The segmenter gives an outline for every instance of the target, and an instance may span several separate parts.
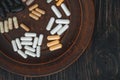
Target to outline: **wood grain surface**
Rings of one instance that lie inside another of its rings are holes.
[[[90,45],[89,47],[84,54],[80,57],[78,61],[75,62],[75,63],[65,70],[56,74],[44,77],[39,78],[26,77],[17,75],[6,71],[2,69],[0,69],[0,80],[120,80],[120,34],[120,0],[94,0],[95,7],[96,11],[96,18],[94,34]]]

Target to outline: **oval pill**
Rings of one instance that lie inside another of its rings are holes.
[[[60,43],[60,41],[58,40],[57,40],[47,43],[47,47],[50,47]]]
[[[47,31],[50,31],[54,23],[55,19],[54,17],[51,17],[46,28]]]
[[[59,24],[52,30],[51,31],[50,33],[53,35],[56,34],[58,30],[62,28],[62,26],[63,25]]]
[[[49,36],[48,35],[47,40],[59,40],[60,38],[60,36],[58,35],[52,35],[54,36]]]
[[[48,49],[51,51],[54,51],[59,49],[62,48],[62,44],[58,44],[56,45],[52,46]]]
[[[56,6],[52,5],[51,8],[55,15],[59,18],[63,17],[62,16],[62,15],[59,10],[58,10]]]
[[[21,55],[25,60],[27,57],[27,56],[22,50],[18,50],[18,54]]]
[[[69,27],[69,25],[66,25],[62,27],[57,33],[58,35],[62,35]]]

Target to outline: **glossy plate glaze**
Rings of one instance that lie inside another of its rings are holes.
[[[54,14],[51,9],[51,5],[55,4],[55,2],[53,2],[49,4],[46,3],[46,0],[35,0],[34,4],[35,3],[38,3],[40,8],[46,11],[46,13],[44,16],[43,15],[39,21],[35,21],[28,16],[29,12],[27,7],[24,11],[14,14],[7,15],[9,16],[7,17],[17,16],[19,21],[19,23],[24,23],[28,25],[30,27],[31,31],[31,32],[35,32],[38,34],[43,33],[45,36],[42,47],[42,53],[40,58],[35,58],[29,57],[28,59],[24,59],[20,57],[17,53],[13,52],[11,44],[11,40],[15,39],[15,38],[23,36],[25,32],[24,30],[20,28],[17,30],[10,31],[9,33],[1,34],[0,35],[0,67],[11,72],[16,73],[21,75],[30,76],[44,76],[52,74],[62,70],[66,68],[74,62],[80,57],[87,47],[91,40],[94,28],[94,22],[95,18],[94,5],[92,0],[65,0],[64,4],[65,3],[67,5],[71,12],[71,16],[70,17],[66,17],[63,11],[61,10],[63,17],[61,18],[68,18],[71,21],[69,30],[67,30],[60,40],[63,45],[63,47],[62,49],[51,52],[48,49],[46,45],[47,41],[47,36],[51,34],[45,29],[50,18],[50,17],[55,16],[53,17],[57,18]]]

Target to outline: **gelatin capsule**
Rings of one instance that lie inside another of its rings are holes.
[[[68,19],[57,19],[55,22],[58,24],[70,24],[70,20]]]
[[[60,43],[60,41],[58,40],[54,40],[56,41],[52,41],[48,43],[47,42],[47,47],[50,47]]]
[[[8,24],[9,30],[12,30],[13,28],[13,23],[12,18],[8,18]]]
[[[46,28],[47,31],[50,31],[54,23],[55,19],[54,17],[51,17]]]
[[[17,51],[19,55],[21,55],[25,60],[27,57],[27,55],[21,50],[19,50]]]
[[[41,46],[42,44],[44,35],[42,34],[40,34],[39,37],[38,41],[38,45]]]
[[[13,17],[13,23],[16,30],[17,28],[18,30],[19,26],[18,22],[17,17]]]
[[[25,33],[24,35],[27,37],[36,37],[38,35],[35,33]]]
[[[62,27],[57,33],[58,35],[62,35],[69,27],[69,25],[66,25]]]
[[[23,48],[32,52],[35,52],[35,49],[29,46],[26,46]]]
[[[71,14],[69,10],[65,4],[63,3],[62,2],[61,7],[66,15],[66,16],[70,16]]]
[[[6,30],[4,30],[7,34],[9,32],[8,23],[8,21],[6,19],[4,22],[4,29]]]
[[[20,38],[16,38],[16,40],[15,40],[18,48],[21,49],[22,49],[21,43],[19,39]]]
[[[30,31],[29,27],[22,23],[21,25],[20,23],[21,28],[22,28],[26,31],[28,31],[26,32]]]
[[[0,33],[4,33],[4,31],[3,22],[0,22]]]
[[[62,16],[62,15],[59,10],[58,10],[56,6],[52,5],[51,8],[55,15],[59,18],[63,17]]]
[[[57,31],[60,31],[58,30],[62,28],[62,25],[60,24],[58,24],[55,28],[50,31],[51,34],[53,35],[57,33]]]
[[[45,11],[39,8],[36,8],[35,10],[40,13],[44,15],[45,13]]]
[[[26,49],[25,54],[31,56],[32,57],[36,57],[36,54],[28,50],[27,51]]]
[[[53,46],[52,45],[49,49],[51,50],[49,51],[54,51],[59,49],[62,48],[62,44],[58,44]]]
[[[29,6],[29,11],[31,11],[35,9],[40,5],[37,4],[32,5],[30,8]]]
[[[58,35],[52,35],[54,36],[49,36],[48,35],[47,40],[59,40],[60,38],[60,36]]]
[[[35,20],[39,20],[39,17],[31,13],[28,15]]]
[[[33,48],[36,48],[38,43],[38,37],[35,37],[33,43]]]
[[[18,51],[17,45],[15,41],[16,40],[12,40],[11,42],[14,52]]]

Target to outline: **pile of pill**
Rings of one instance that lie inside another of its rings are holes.
[[[25,59],[29,57],[27,56],[35,57],[39,58],[41,55],[41,46],[43,42],[44,35],[42,34],[38,35],[40,36],[38,38],[36,33],[30,33],[30,27],[26,24],[23,22],[19,25],[17,17],[12,17],[14,18],[8,18],[8,20],[0,21],[0,33],[7,33],[14,28],[17,29],[19,28],[19,26],[26,31],[24,35],[24,37],[16,38],[16,39],[11,41],[12,47],[13,47],[13,51],[17,53],[22,57]],[[62,35],[67,31],[69,27],[70,22],[69,17],[71,14],[70,10],[69,9],[64,2],[64,0],[55,0],[56,1],[56,5],[51,5],[51,9],[52,11],[55,15],[55,17],[51,17],[46,27],[46,30],[50,32],[50,34],[51,35],[47,36],[48,43],[47,41],[47,47],[48,47],[50,51],[54,51],[62,48],[63,46],[61,40],[60,42],[61,36]],[[24,9],[24,4],[23,6],[22,2],[26,3],[27,6],[29,6],[28,10],[30,11],[29,16],[30,17],[35,20],[39,20],[42,16],[43,14],[44,16],[46,12],[44,10],[40,9],[38,4],[33,4],[34,2],[34,0],[9,0],[5,0],[12,4],[12,6],[14,6],[12,1],[16,2],[14,3],[19,5],[20,6],[16,5],[14,10],[12,9],[8,9],[12,12],[16,12],[20,11]],[[1,13],[0,12],[0,16],[4,18],[6,14],[4,15],[2,14],[6,11],[7,13],[7,9],[5,9],[5,11]],[[53,0],[47,0],[47,3],[51,3]],[[69,18],[63,18],[63,13],[64,11],[64,15]],[[0,11],[4,9],[1,9],[1,3],[0,5]],[[18,7],[21,6],[22,6],[22,8]],[[52,25],[56,24],[55,25],[55,26]],[[62,13],[61,10],[63,11]]]
[[[40,5],[37,4],[32,5],[30,8],[29,6],[29,11],[32,12],[28,15],[35,20],[39,20],[40,17],[45,14],[45,11],[37,7]]]
[[[39,58],[41,54],[41,46],[43,41],[44,35],[42,34],[40,34],[38,38],[36,33],[26,33],[25,32],[24,37],[20,37],[20,38],[21,39],[17,38],[16,39],[11,41],[11,42],[14,52],[16,52],[24,58],[26,59],[28,56],[34,57],[38,57]]]
[[[4,19],[6,18],[8,13],[15,13],[23,10],[25,7],[22,2],[21,0],[2,0],[0,3],[0,17]]]
[[[2,21],[4,22],[0,21],[0,33],[7,33],[11,30],[13,30],[13,26],[16,30],[17,28],[18,30],[19,26],[17,17],[14,16],[13,18],[8,18],[8,20],[6,20]]]
[[[47,39],[49,41],[51,41],[47,43],[47,48],[48,46],[50,51],[54,51],[59,49],[62,48],[62,44],[60,42],[60,36],[58,35],[54,35],[52,36],[48,36]]]

